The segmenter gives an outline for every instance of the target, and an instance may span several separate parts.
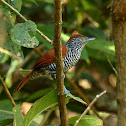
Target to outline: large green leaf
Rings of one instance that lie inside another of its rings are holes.
[[[6,125],[11,123],[12,122],[14,117],[12,112],[3,110],[0,110],[0,126],[6,126]]]
[[[16,126],[22,126],[22,123],[24,119],[24,117],[20,110],[20,104],[16,105],[13,109],[14,116],[14,120],[13,125]]]
[[[37,46],[38,46],[39,42],[36,38],[35,36],[37,28],[37,27],[34,22],[33,22],[29,20],[30,21],[28,21],[24,23],[19,23],[17,24],[12,28],[10,34],[11,32],[11,38],[13,42],[19,45],[29,48],[33,48]]]
[[[94,116],[90,115],[85,115],[82,119],[78,125],[79,126],[103,126],[103,124],[102,120],[101,120],[98,118]],[[68,121],[69,125],[74,125],[79,118],[81,116],[77,116],[70,118]]]
[[[2,6],[1,8],[3,12],[9,19],[12,25],[14,25],[15,24],[16,16],[15,12],[9,8],[9,7],[5,5],[1,2]],[[14,1],[10,0],[5,0],[7,3],[20,12],[22,4],[22,0],[12,0]]]
[[[45,110],[46,110],[55,105],[59,102],[58,101],[56,89],[52,91],[46,95],[35,102],[30,110],[29,110],[24,119],[22,126],[29,126],[29,125],[34,118],[39,114]]]
[[[29,110],[24,119],[23,126],[27,126],[31,123],[34,118],[42,112],[57,104],[58,102],[57,93],[56,89],[52,91],[35,102],[30,110]],[[66,102],[70,99],[68,98],[72,98],[77,101],[83,103],[81,104],[85,104],[85,102],[81,99],[77,97],[76,97],[69,93],[68,96],[70,97],[67,97]]]
[[[21,105],[19,104],[17,105],[13,108],[14,117],[13,126],[22,126],[22,125],[24,118],[24,117],[21,111],[20,112]],[[30,125],[30,126],[34,126],[38,125],[34,120]]]

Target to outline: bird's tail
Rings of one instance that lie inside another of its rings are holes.
[[[16,92],[20,90],[30,79],[30,75],[34,72],[32,70],[31,72],[27,74],[23,80],[21,80],[15,89]]]

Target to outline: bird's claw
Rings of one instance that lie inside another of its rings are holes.
[[[70,92],[70,91],[66,89],[65,84],[64,86],[64,93],[66,96],[67,97]]]

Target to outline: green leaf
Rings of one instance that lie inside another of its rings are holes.
[[[10,40],[10,38],[8,38],[4,46],[4,48],[11,52],[11,53],[16,55],[17,56],[22,58],[23,59],[24,58],[23,53],[21,49],[21,46],[17,44]],[[13,58],[13,57],[12,56],[12,58]]]
[[[88,104],[81,99],[81,98],[73,96],[71,93],[68,93],[68,96],[73,99],[83,104]]]
[[[7,6],[2,3],[2,7],[1,8],[3,12],[9,19],[12,25],[14,25],[15,24],[16,16],[15,12],[12,10]],[[5,0],[7,3],[20,12],[22,4],[22,0]]]
[[[1,100],[0,103],[0,109],[2,110],[11,111],[13,107],[9,99],[3,99],[5,100]]]
[[[28,126],[35,117],[39,114],[45,110],[46,110],[55,105],[59,102],[58,101],[56,89],[52,91],[46,95],[35,102],[26,115],[24,119],[23,126]]]
[[[26,100],[28,102],[36,99],[39,98],[48,93],[53,89],[51,88],[45,88],[47,89],[43,89],[36,92],[30,95]]]
[[[22,123],[24,119],[24,117],[20,110],[20,104],[16,105],[13,109],[14,116],[14,120],[13,125],[16,126],[22,126]]]
[[[11,32],[11,38],[13,42],[24,47],[30,48],[34,48],[34,47],[38,46],[39,42],[34,35],[36,34],[37,27],[34,22],[33,22],[29,20],[30,21],[28,21],[24,23],[19,23],[17,24],[12,28],[10,34]]]
[[[12,112],[3,110],[0,110],[0,126],[6,126],[6,125],[11,123],[12,122],[14,117]]]
[[[79,126],[103,126],[103,124],[102,120],[101,120],[98,118],[94,116],[90,115],[85,115],[82,119],[78,125]],[[68,121],[69,125],[74,125],[76,122],[80,117],[81,116],[77,116],[70,118]]]
[[[4,53],[0,53],[0,62],[2,62],[5,56],[5,54]]]

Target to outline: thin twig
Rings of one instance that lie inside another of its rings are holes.
[[[108,57],[107,55],[107,59],[111,67],[117,76],[119,76],[117,70],[116,69],[112,64],[109,58]]]
[[[69,79],[67,76],[67,74],[65,77],[68,82],[75,90],[79,96],[80,97],[89,105],[90,104],[90,100],[88,99],[84,93],[77,85],[74,81]],[[92,110],[94,114],[95,115],[99,118],[101,119],[101,118],[98,114],[96,109],[93,105],[92,107]]]
[[[78,125],[80,121],[86,113],[90,110],[92,105],[104,94],[106,93],[106,90],[104,91],[98,95],[96,95],[96,96],[86,109],[82,114],[78,120],[76,122],[74,126],[77,126]]]
[[[54,16],[55,21],[54,32],[54,47],[55,53],[56,69],[56,78],[57,90],[58,98],[59,108],[60,114],[61,126],[68,126],[67,115],[67,110],[65,101],[64,92],[64,87],[63,72],[63,63],[62,52],[61,37],[62,21],[62,0],[54,0],[55,13]]]
[[[21,63],[22,61],[22,59],[14,54],[10,52],[9,51],[4,49],[0,47],[0,52],[1,52],[13,57],[14,58],[20,61]]]
[[[10,100],[12,105],[15,106],[16,105],[8,89],[2,77],[0,75],[0,79],[2,83],[2,85],[9,99]]]
[[[25,21],[27,21],[27,20],[23,15],[18,12],[18,10],[17,10],[7,3],[6,1],[2,0],[0,1],[2,2],[12,10],[18,15]],[[45,39],[52,45],[53,43],[53,41],[51,40],[38,29],[36,31]]]

